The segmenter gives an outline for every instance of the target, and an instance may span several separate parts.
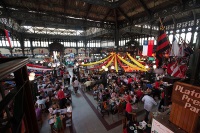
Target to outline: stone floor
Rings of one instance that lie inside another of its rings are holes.
[[[119,116],[117,114],[113,115],[105,115],[103,118],[96,108],[97,106],[97,102],[90,93],[85,92],[85,93],[81,90],[79,89],[78,93],[76,95],[74,94],[72,95],[73,119],[73,126],[71,127],[67,127],[64,132],[65,133],[122,133],[122,123],[121,119],[124,117],[122,116],[117,117]],[[44,121],[41,127],[40,132],[43,133],[47,133],[51,132],[50,129],[50,127],[48,123],[48,114],[44,114]],[[137,117],[138,121],[141,121],[143,119],[144,113],[142,113]],[[69,69],[70,74],[73,75],[71,69]],[[69,88],[72,89],[72,87]]]

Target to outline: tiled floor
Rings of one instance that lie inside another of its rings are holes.
[[[124,117],[120,116],[119,115],[119,118],[117,114],[112,116],[113,115],[105,115],[103,119],[98,113],[96,109],[97,103],[92,96],[88,93],[83,93],[83,92],[79,90],[77,95],[73,94],[72,96],[73,116],[73,127],[71,128],[67,127],[65,131],[63,132],[68,133],[122,133],[122,124],[121,119]],[[42,133],[49,133],[50,131],[50,127],[48,123],[47,115],[45,115],[44,118],[44,122],[40,131]],[[138,115],[138,120],[141,121],[143,117],[142,118],[142,113],[139,117]],[[70,74],[72,75],[71,70],[69,70]]]

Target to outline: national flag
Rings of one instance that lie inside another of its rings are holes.
[[[176,65],[176,66],[171,75],[171,76],[181,78],[185,78],[186,71],[187,69],[187,65],[183,64],[181,65]]]
[[[148,43],[148,50],[147,54],[148,56],[152,56],[154,43],[154,40],[149,40]]]
[[[178,56],[179,55],[179,51],[180,47],[179,48],[178,42],[174,36],[173,40],[172,47],[171,46],[170,56]]]
[[[12,47],[11,42],[10,32],[8,30],[4,29],[5,34],[10,47],[11,48]]]
[[[172,62],[168,64],[167,67],[167,73],[171,75],[177,65],[177,62]]]
[[[157,67],[160,67],[162,65],[162,61],[163,53],[170,48],[170,43],[164,30],[164,28],[165,27],[161,26],[160,31],[158,38],[156,52],[156,63]]]
[[[143,50],[142,54],[143,56],[147,56],[148,50],[148,40],[144,40],[143,43]]]

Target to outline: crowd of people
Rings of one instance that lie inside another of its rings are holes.
[[[162,80],[157,80],[153,83],[144,78],[144,73],[136,73],[119,75],[115,73],[108,73],[104,76],[95,74],[87,74],[87,76],[80,76],[85,79],[81,82],[88,88],[84,91],[93,91],[93,95],[98,102],[98,108],[103,116],[107,113],[111,113],[114,115],[118,113],[124,113],[127,119],[131,121],[133,120],[132,112],[134,112],[133,106],[144,103],[143,108],[145,111],[144,119],[148,124],[149,120],[149,114],[154,106],[155,106],[159,103],[159,110],[164,106],[164,93],[162,87]],[[42,120],[42,112],[48,112],[50,121],[51,128],[60,129],[65,127],[65,121],[72,118],[72,108],[71,104],[72,102],[71,95],[71,91],[68,87],[72,85],[75,93],[77,93],[80,83],[74,74],[72,77],[64,66],[57,69],[56,74],[51,72],[47,72],[42,75],[37,81],[38,87],[38,93],[36,102],[35,106],[35,110],[38,121]],[[158,102],[161,98],[161,103]]]
[[[161,109],[164,105],[164,93],[163,89],[162,80],[156,80],[152,83],[146,79],[145,80],[144,73],[137,72],[139,73],[136,73],[119,75],[115,73],[109,73],[107,74],[106,83],[100,83],[97,81],[101,80],[102,76],[98,75],[98,80],[94,79],[93,77],[97,78],[97,75],[92,74],[88,75],[85,82],[85,86],[90,86],[89,88],[93,90],[93,95],[98,97],[96,98],[99,103],[99,107],[102,113],[103,116],[105,112],[109,112],[113,114],[118,113],[121,107],[124,111],[128,120],[132,120],[133,105],[137,105],[139,103],[144,103],[143,109],[144,109],[146,113],[145,112],[144,120],[149,123],[149,113],[151,112],[152,108],[158,104],[159,104],[159,111],[161,111]],[[86,84],[86,83],[94,83],[92,84]],[[158,101],[161,99],[161,102]]]
[[[38,121],[42,123],[43,120],[42,115],[44,113],[48,113],[49,121],[48,121],[52,130],[61,130],[65,128],[68,120],[72,120],[72,100],[71,95],[72,91],[68,88],[72,85],[76,88],[76,87],[78,83],[76,77],[73,77],[74,81],[72,83],[70,79],[72,78],[72,77],[64,66],[56,67],[56,71],[49,71],[43,72],[43,75],[37,78],[36,82],[37,84],[38,93],[36,94],[35,109],[36,117]]]

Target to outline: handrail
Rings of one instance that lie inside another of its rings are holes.
[[[17,89],[10,90],[12,91],[6,95],[4,99],[0,102],[0,112],[4,111],[3,110],[6,106],[7,105],[9,104],[11,100],[12,100],[17,96],[15,95],[19,95],[18,94],[22,89],[24,86],[28,81],[27,79],[22,86],[21,86],[19,90],[15,90]]]
[[[4,77],[11,73],[14,72],[27,64],[28,64],[29,60],[28,58],[23,58],[25,59],[17,59],[3,63],[0,65],[0,80],[4,78],[6,78]]]

